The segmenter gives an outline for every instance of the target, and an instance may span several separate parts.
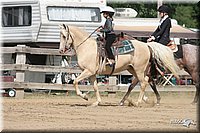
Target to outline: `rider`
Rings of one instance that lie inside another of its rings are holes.
[[[170,41],[170,28],[172,27],[171,24],[171,20],[168,15],[170,11],[169,7],[165,5],[163,5],[159,7],[157,11],[158,11],[161,18],[159,24],[159,26],[157,28],[147,41],[148,42],[154,41],[162,44],[166,46]]]
[[[115,41],[116,37],[116,36],[113,29],[114,25],[113,27],[113,18],[112,18],[115,12],[114,9],[108,6],[105,7],[107,8],[102,9],[101,12],[106,19],[104,26],[99,29],[98,31],[105,33],[105,38],[106,42],[105,47],[107,53],[108,59],[107,57],[108,63],[112,66],[115,62],[115,58],[112,52],[111,47],[112,43]]]

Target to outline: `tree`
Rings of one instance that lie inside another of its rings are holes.
[[[171,13],[171,17],[177,20],[179,25],[184,25],[189,28],[197,28],[198,26],[198,21],[197,14],[198,16],[197,6],[192,4],[193,5],[179,4],[177,5],[175,5],[175,11],[172,15]]]
[[[178,24],[183,25],[183,23],[186,27],[191,28],[198,28],[198,22],[199,16],[198,18],[199,12],[199,5],[198,7],[199,1],[197,5],[197,3],[162,3],[169,6],[171,10],[170,17],[177,20],[178,22]],[[112,8],[117,8],[121,7],[126,8],[132,8],[138,12],[137,18],[153,18],[157,17],[157,3],[153,2],[145,3],[138,2],[132,3],[121,3],[117,2],[119,3],[108,3],[108,5],[114,7]]]
[[[108,3],[108,5],[114,8],[132,8],[138,12],[137,18],[148,18],[146,17],[153,18],[157,16],[157,14],[156,10],[157,6],[156,3],[138,3],[140,2],[136,3],[132,4],[134,3]]]

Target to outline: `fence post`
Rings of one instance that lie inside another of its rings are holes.
[[[110,88],[112,91],[109,91],[108,94],[109,97],[114,97],[116,93],[115,91],[116,89],[117,81],[116,83],[117,79],[116,76],[109,76],[109,86],[113,86]]]
[[[16,57],[16,64],[25,64],[26,62],[26,53],[21,52],[17,52]],[[16,70],[16,82],[25,82],[25,70]],[[16,88],[16,98],[24,98],[24,89],[22,90],[21,88],[19,89]],[[26,47],[25,45],[17,45],[18,48],[22,49]]]

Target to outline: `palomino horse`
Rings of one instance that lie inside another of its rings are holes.
[[[99,92],[97,84],[96,75],[99,74],[110,74],[112,70],[111,66],[106,66],[102,69],[101,73],[98,73],[98,69],[100,68],[99,61],[99,57],[97,43],[94,38],[88,38],[89,35],[84,31],[77,27],[72,26],[68,26],[64,25],[60,25],[60,43],[59,52],[64,53],[68,49],[73,48],[77,56],[78,65],[83,72],[75,79],[73,83],[76,91],[76,94],[86,100],[88,100],[87,93],[82,93],[78,87],[78,82],[86,78],[90,78],[91,84],[93,85],[94,91],[96,95],[97,101],[91,105],[97,105],[101,102],[101,98]],[[134,51],[123,55],[118,55],[114,72],[112,73],[117,73],[122,71],[127,70],[133,75],[137,78],[140,83],[140,93],[137,102],[134,104],[137,106],[143,101],[147,100],[147,97],[144,96],[145,89],[148,83],[148,76],[146,76],[147,72],[147,68],[151,55],[149,48],[147,44],[137,40],[131,40],[132,43],[135,49]],[[152,42],[149,44],[153,51],[155,58],[167,68],[175,75],[178,77],[177,70],[178,72],[178,67],[174,60],[173,54],[169,48],[165,47],[161,47],[159,43]]]
[[[198,103],[199,99],[200,84],[199,75],[199,62],[200,46],[189,44],[183,44],[182,47],[183,53],[183,57],[176,60],[177,65],[181,68],[179,69],[183,69],[190,74],[194,83],[195,83],[196,91],[194,98],[192,102],[192,104],[194,104]],[[130,93],[135,86],[138,82],[137,78],[136,80],[135,78],[129,87],[127,92],[120,102],[120,105],[124,105],[125,100],[127,99],[130,94]],[[157,90],[156,85],[154,81],[152,81],[151,80],[150,85],[156,95],[157,100],[157,104],[160,104],[160,100],[161,98],[159,92]]]

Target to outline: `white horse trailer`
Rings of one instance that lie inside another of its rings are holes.
[[[138,12],[131,8],[115,8],[116,14],[115,12],[115,17],[120,17],[124,18],[122,17],[127,18],[132,18],[136,17],[138,13],[136,13]]]
[[[102,19],[100,13],[100,6],[106,6],[105,0],[55,0],[57,1],[51,0],[1,0],[1,7],[0,9],[2,13],[1,18],[2,16],[1,27],[2,31],[1,32],[2,36],[2,40],[4,44],[9,43],[21,43],[19,44],[26,43],[36,43],[42,45],[41,43],[45,43],[52,44],[56,43],[58,44],[60,40],[59,35],[59,24],[64,23],[70,25],[74,25],[83,28],[90,33],[102,24]]]
[[[101,17],[100,10],[101,6],[106,6],[106,0],[1,0],[0,10],[1,16],[1,32],[2,42],[3,46],[15,46],[18,44],[23,44],[27,46],[35,47],[48,48],[58,48],[60,40],[60,33],[59,24],[64,23],[68,25],[74,25],[84,29],[89,33],[93,32],[96,28],[103,24],[102,15]],[[33,55],[27,55],[28,63],[32,64],[41,65],[48,64],[59,65],[62,58],[59,56]],[[24,80],[31,82],[44,82],[46,73],[38,72],[28,72],[28,73]],[[7,55],[2,55],[3,63],[13,63],[13,55],[9,54],[5,54]]]

